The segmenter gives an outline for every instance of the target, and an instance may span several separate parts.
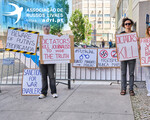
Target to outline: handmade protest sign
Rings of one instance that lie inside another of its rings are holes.
[[[140,53],[140,58],[141,66],[150,66],[150,38],[140,38],[140,44],[141,48]]]
[[[117,58],[117,54],[116,49],[98,49],[98,67],[120,67],[120,62],[118,62]]]
[[[36,52],[38,38],[38,34],[40,33],[36,32],[27,30],[15,28],[9,27],[8,29],[7,38],[5,50],[8,51],[18,52],[22,53],[31,54],[35,54]]]
[[[134,59],[138,58],[138,45],[137,40],[138,38],[136,32],[131,32],[133,33],[128,33],[120,34],[116,35],[116,39],[117,55],[118,61],[121,61]]]
[[[73,62],[73,51],[74,47],[73,38],[72,36],[65,35],[58,37],[60,36],[53,35],[49,34],[51,35],[43,35],[40,39],[40,63],[43,64],[47,64],[64,63],[68,63]]]
[[[42,85],[41,78],[41,74],[39,69],[24,69],[22,83],[22,95],[37,95],[41,94]]]
[[[76,67],[96,67],[97,65],[97,49],[80,49],[76,48],[75,50],[74,48],[74,62],[73,66]]]

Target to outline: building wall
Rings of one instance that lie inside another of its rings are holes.
[[[150,0],[129,0],[127,9],[126,10],[126,16],[123,15],[123,8],[122,9],[121,5],[125,5],[123,3],[124,0],[121,0],[117,2],[121,2],[116,4],[118,4],[118,6],[116,10],[116,32],[118,32],[118,33],[124,29],[121,26],[122,20],[124,17],[128,17],[132,19],[133,19],[133,20],[135,23],[134,27],[133,25],[133,30],[136,30],[140,38],[141,37],[145,37],[146,23],[146,14],[149,14],[150,16]],[[122,12],[119,12],[119,10],[122,11]],[[117,17],[120,16],[122,17]]]

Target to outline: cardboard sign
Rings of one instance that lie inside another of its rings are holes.
[[[3,44],[1,39],[0,42],[0,49],[3,49]]]
[[[140,47],[141,45],[140,56],[141,66],[150,66],[150,38],[140,38]]]
[[[136,32],[131,32],[133,33],[128,33],[120,34],[116,35],[116,41],[117,53],[118,61],[122,61],[134,59],[138,58],[138,47],[137,40],[138,38]]]
[[[98,67],[120,67],[120,62],[118,62],[117,58],[117,54],[116,49],[98,49]]]
[[[10,51],[23,53],[30,54],[35,54],[36,52],[37,45],[38,35],[39,33],[37,32],[26,30],[21,29],[21,30],[17,28],[8,28],[7,39],[6,43],[6,47],[5,50]]]
[[[41,74],[39,69],[24,69],[23,75],[22,86],[22,95],[37,95],[41,94],[42,85],[41,78]]]
[[[41,37],[40,38],[40,63],[43,64],[47,64],[64,63],[70,63],[70,60],[73,59],[72,56],[71,52],[72,52],[74,48],[73,37],[66,35],[60,36],[60,37],[55,35],[51,35],[51,34],[49,35],[45,35]]]
[[[76,67],[96,67],[97,65],[97,49],[80,49],[76,48],[75,50],[74,48],[74,62],[73,66]]]

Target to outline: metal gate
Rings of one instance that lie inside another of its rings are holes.
[[[38,64],[37,66],[39,60],[38,56],[34,56],[34,59],[32,58],[33,56],[20,53],[5,51],[0,53],[0,85],[16,85],[21,84],[22,78],[23,69],[26,68],[38,68]],[[100,81],[117,81],[121,80],[121,75],[120,68],[96,68],[92,69],[86,68],[75,68],[67,64],[57,64],[56,67],[56,79],[59,80],[81,80]],[[145,76],[144,72],[145,72],[144,68],[142,68],[141,69],[139,60],[137,60],[135,70],[135,81],[145,81]],[[129,78],[128,76],[127,78]]]
[[[34,56],[34,60],[32,59],[32,55],[28,55],[20,53],[11,52],[7,51],[2,52],[4,53],[0,53],[0,84],[3,85],[16,85],[21,84],[23,71],[26,68],[38,68],[38,60],[39,62],[38,56]],[[68,64],[57,64],[56,67],[56,79],[59,80],[68,80]]]

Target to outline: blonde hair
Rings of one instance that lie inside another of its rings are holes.
[[[149,25],[146,30],[146,37],[150,37],[149,31],[150,27]]]

